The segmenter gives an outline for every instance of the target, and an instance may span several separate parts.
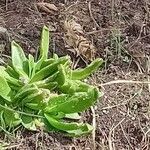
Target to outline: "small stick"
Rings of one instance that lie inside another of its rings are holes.
[[[69,11],[68,10],[76,5],[78,5],[76,4],[80,1],[78,0],[77,1],[65,9],[65,11]],[[66,0],[65,4],[67,2]]]
[[[130,141],[125,132],[121,123],[120,126],[124,135],[124,136],[126,139],[128,143],[132,150],[134,149],[130,142]]]
[[[150,57],[148,55],[147,57],[147,71],[149,75],[150,72]],[[148,84],[149,91],[150,93],[150,84]],[[148,81],[150,81],[150,76],[148,75]]]
[[[134,97],[138,95],[138,93],[135,93],[132,97],[123,102],[119,104],[114,105],[106,107],[103,107],[102,110],[110,109],[113,108],[124,105],[128,102],[132,100]]]
[[[114,84],[126,83],[127,85],[127,83],[130,84],[150,84],[150,81],[140,81],[126,80],[115,80],[113,81],[107,82],[102,84],[98,84],[98,86],[102,86]]]
[[[94,18],[91,10],[91,1],[89,1],[88,5],[90,16],[97,28],[98,27],[99,28],[100,27]]]
[[[109,139],[108,143],[109,141],[109,148],[110,150],[114,150],[113,145],[112,147],[113,142],[112,144],[112,138],[111,138],[113,130],[114,131],[125,119],[124,117],[118,124],[111,128],[109,134],[109,138],[107,139]]]
[[[140,40],[143,30],[145,26],[145,23],[143,23],[141,27],[140,32],[138,37],[135,41],[129,48],[130,49]]]
[[[96,129],[96,118],[95,111],[93,106],[91,106],[91,108],[93,119],[92,121],[93,125],[92,137],[93,141],[93,150],[96,150],[95,137],[96,137],[95,133]]]

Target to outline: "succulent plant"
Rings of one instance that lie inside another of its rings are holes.
[[[77,121],[81,118],[79,114],[87,109],[95,103],[102,94],[97,88],[88,84],[83,82],[83,79],[87,78],[90,74],[97,70],[103,61],[99,58],[94,60],[90,65],[83,69],[71,70],[71,60],[69,56],[58,57],[55,53],[52,58],[48,58],[49,42],[49,32],[48,28],[44,26],[42,31],[41,40],[39,51],[39,58],[36,60],[30,53],[27,58],[22,49],[16,42],[12,41],[11,46],[11,62],[4,66],[0,66],[0,123],[1,129],[13,128],[21,124],[26,128],[30,130],[36,130],[42,128],[47,131],[59,131],[67,134],[73,136],[78,136],[86,134],[92,131],[92,126],[86,123],[81,122]]]

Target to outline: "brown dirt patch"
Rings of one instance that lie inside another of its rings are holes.
[[[22,46],[27,53],[35,54],[38,47],[41,29],[43,25],[47,25],[51,32],[51,42],[50,51],[54,51],[61,56],[68,54],[73,56],[64,40],[64,36],[65,32],[63,28],[63,23],[67,16],[73,18],[82,25],[85,32],[85,37],[92,41],[95,46],[98,50],[97,57],[102,57],[105,61],[104,67],[89,79],[89,82],[96,85],[114,80],[120,79],[144,81],[147,81],[150,75],[150,4],[148,0],[135,0],[131,1],[127,0],[122,0],[118,1],[112,0],[99,0],[90,2],[83,0],[79,1],[71,0],[70,1],[64,0],[45,0],[45,2],[49,2],[55,4],[58,8],[58,12],[47,13],[42,11],[37,8],[36,3],[39,1],[21,0],[0,0],[0,27],[7,29],[7,33],[0,33],[0,44],[3,48],[3,54],[10,54],[9,42],[14,39]],[[82,149],[93,150],[93,143],[96,143],[96,149],[111,150],[125,150],[130,149],[137,150],[150,150],[150,92],[146,84],[115,84],[111,85],[103,86],[104,96],[95,106],[96,120],[96,137],[94,142],[92,136],[71,139],[55,133],[44,133],[41,131],[35,133],[27,132],[22,129],[18,131],[13,138],[8,135],[1,138],[0,143],[7,142],[9,148],[22,150],[29,149],[51,149],[78,150]],[[84,114],[86,120],[90,123],[92,123],[92,114],[90,110]]]

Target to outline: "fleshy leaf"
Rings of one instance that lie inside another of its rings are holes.
[[[19,79],[19,76],[18,71],[17,73],[13,67],[9,65],[8,67],[7,65],[6,71],[9,75],[10,76],[16,79]]]
[[[27,59],[22,49],[16,42],[12,41],[11,46],[12,60],[13,67],[15,68],[18,73],[24,76],[28,76],[24,73],[28,70],[27,65]]]
[[[60,86],[59,89],[62,93],[69,94],[70,94],[70,95],[75,93],[76,92],[87,92],[90,87],[91,89],[91,86],[86,83],[83,82],[78,80],[69,80],[67,79],[64,85]]]
[[[38,82],[34,84],[36,84],[38,88],[43,88],[51,90],[50,91],[55,89],[58,85],[58,83],[56,82],[47,82],[49,83],[44,82],[38,83]]]
[[[37,63],[35,67],[36,70],[40,70],[41,66],[44,60],[45,61],[48,57],[49,43],[49,30],[45,25],[42,30],[41,38],[40,49],[39,48],[40,52],[40,55]]]
[[[72,113],[81,112],[87,109],[94,104],[99,97],[100,96],[99,94],[99,90],[98,92],[97,88],[92,88],[87,92],[78,92],[73,95],[69,97],[69,96],[64,94],[51,98],[50,98],[48,106],[45,108],[45,112],[62,112],[66,114]]]
[[[52,58],[48,59],[47,59],[43,61],[41,65],[41,69],[55,62],[56,61]]]
[[[59,86],[63,85],[65,83],[66,79],[66,73],[63,65],[61,63],[58,67],[58,70],[59,72],[57,77],[56,80],[57,81]]]
[[[94,60],[91,64],[86,67],[87,68],[74,70],[71,72],[71,79],[74,80],[81,80],[86,78],[91,74],[95,72],[103,62],[103,60],[99,58],[98,58]]]
[[[5,78],[0,76],[0,97],[1,95],[4,99],[8,99],[8,94],[9,94],[11,90],[8,84],[9,83],[7,83]]]
[[[46,101],[45,103],[46,100],[45,95],[41,92],[42,93],[37,93],[29,95],[27,98],[23,99],[22,104],[26,103],[25,104],[25,106],[33,110],[37,110],[38,111],[43,109],[44,107],[45,109]]]
[[[93,127],[88,124],[78,123],[70,122],[72,123],[67,123],[61,120],[57,120],[52,117],[48,114],[44,114],[44,115],[48,121],[51,125],[58,129],[66,132],[73,136],[80,136],[84,134],[86,134],[92,131]]]
[[[37,130],[34,120],[34,118],[30,116],[24,115],[21,116],[22,121],[22,125],[27,129],[29,130],[36,131]]]
[[[34,93],[27,96],[23,99],[22,98],[21,105],[27,104],[25,103],[30,103],[32,100],[33,104],[34,102],[37,103],[38,105],[43,102],[44,98],[42,97],[44,97],[42,92],[37,92],[39,93],[33,92]],[[35,101],[36,101],[37,102],[35,102]]]
[[[30,82],[33,82],[38,81],[44,79],[53,74],[58,70],[58,65],[60,64],[64,64],[68,59],[68,57],[61,57],[63,58],[59,58],[58,61],[55,62],[49,65],[42,69],[34,75]]]
[[[29,54],[29,56],[27,57],[29,57],[28,61],[29,69],[29,76],[30,78],[35,75],[35,68],[34,57],[33,56]]]
[[[48,55],[49,45],[49,30],[45,25],[42,30],[41,40],[40,47],[40,58],[43,58],[44,60],[47,59]]]
[[[70,130],[66,131],[70,136],[77,137],[82,135],[86,135],[92,132],[93,128],[91,125],[86,123],[87,124],[83,124],[85,125],[81,128],[83,129],[80,128],[76,130]]]
[[[81,118],[81,116],[77,113],[72,113],[71,114],[67,114],[66,113],[65,118],[76,120],[82,119]]]
[[[6,109],[5,111],[4,109],[4,114],[3,114],[6,125],[10,127],[14,127],[20,124],[21,122],[21,121],[20,117],[18,113],[14,112],[11,111]],[[7,105],[6,107],[8,107]]]
[[[18,80],[12,77],[7,73],[7,69],[5,67],[1,66],[0,67],[0,76],[5,78],[7,81],[9,83],[15,86],[20,86],[21,85]]]
[[[15,102],[15,103],[20,100],[22,100],[28,96],[30,96],[30,94],[34,93],[32,94],[36,94],[38,91],[38,90],[36,86],[34,85],[29,85],[22,87],[16,94],[14,98],[13,97],[13,102]]]

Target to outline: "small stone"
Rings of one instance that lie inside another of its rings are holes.
[[[96,106],[93,108],[96,110],[99,108]]]
[[[133,120],[135,120],[135,117],[130,118]]]
[[[135,109],[133,110],[137,110],[138,109],[138,105],[136,103],[133,108]]]
[[[109,113],[104,109],[103,112],[105,114]]]
[[[2,33],[6,33],[7,31],[7,29],[3,27],[0,27],[0,32]]]
[[[29,51],[29,52],[33,54],[37,52],[36,51],[34,48],[30,48]]]

